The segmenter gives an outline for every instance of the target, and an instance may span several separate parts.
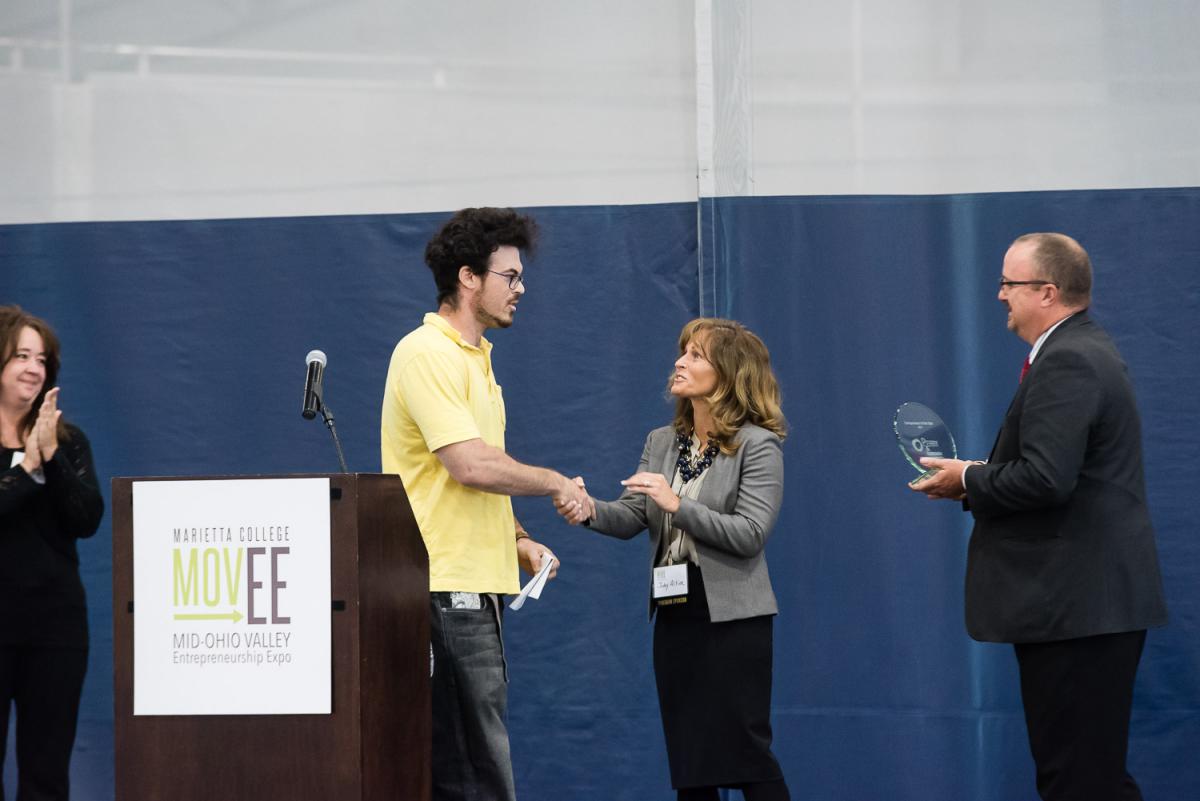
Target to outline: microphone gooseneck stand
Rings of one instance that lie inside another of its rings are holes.
[[[336,430],[333,412],[318,396],[317,401],[319,410],[325,425],[330,432],[333,440],[342,473],[349,473],[341,444]]]

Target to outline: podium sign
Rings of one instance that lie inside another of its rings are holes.
[[[137,607],[134,619],[133,715],[274,715],[331,713],[330,479],[326,478],[279,478],[250,480],[136,481],[132,483],[133,583]]]

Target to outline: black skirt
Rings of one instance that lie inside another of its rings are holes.
[[[772,735],[769,716],[772,678],[772,615],[712,624],[699,568],[688,564],[688,602],[657,606],[653,645],[655,674],[673,789],[732,785],[782,779],[781,768],[770,750]]]

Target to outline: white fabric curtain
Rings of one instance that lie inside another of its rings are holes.
[[[846,3],[797,3],[786,0],[523,2],[398,3],[381,0],[57,0],[8,0],[0,21],[0,223],[424,211],[482,204],[557,205],[691,201],[700,196],[934,193],[1083,188],[1200,185],[1200,18],[1192,1],[1076,0],[963,3],[952,0],[852,0]]]

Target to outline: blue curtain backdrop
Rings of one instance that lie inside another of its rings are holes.
[[[940,410],[958,436],[960,453],[985,456],[1014,386],[1025,346],[1007,331],[994,293],[1004,249],[1017,234],[1062,229],[1088,246],[1097,269],[1094,316],[1113,334],[1130,365],[1141,402],[1150,490],[1173,624],[1150,635],[1138,686],[1130,761],[1149,798],[1200,798],[1200,771],[1189,757],[1200,739],[1196,503],[1190,485],[1200,451],[1196,324],[1200,293],[1200,190],[1154,190],[945,196],[719,199],[696,204],[538,209],[543,246],[528,264],[529,290],[510,331],[495,332],[495,362],[509,408],[509,450],[519,459],[585,475],[594,494],[611,498],[636,464],[646,431],[670,417],[664,391],[680,325],[702,310],[740,318],[767,340],[782,382],[792,433],[786,446],[788,495],[768,553],[782,611],[776,623],[775,746],[797,797],[825,800],[893,799],[1006,801],[1035,798],[1010,648],[972,643],[963,632],[961,586],[969,519],[950,504],[934,504],[904,489],[911,472],[890,438],[891,412],[904,400],[920,400]],[[434,303],[432,282],[420,258],[424,243],[446,213],[414,215],[0,226],[0,302],[16,302],[52,321],[64,341],[62,408],[91,436],[101,476],[282,473],[335,470],[336,462],[326,431],[299,416],[303,354],[317,346],[329,355],[326,389],[353,470],[378,471],[378,413],[390,349]],[[561,525],[546,499],[517,499],[518,515],[563,558],[563,571],[542,600],[505,619],[518,790],[529,799],[671,799],[651,671],[645,607],[644,539],[627,544]],[[80,547],[92,613],[92,655],[73,773],[79,799],[112,799],[110,550],[107,520],[97,538]],[[697,253],[697,223],[705,233],[702,260]]]

